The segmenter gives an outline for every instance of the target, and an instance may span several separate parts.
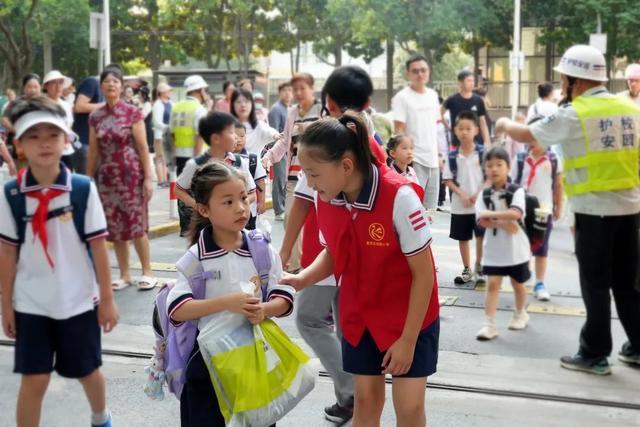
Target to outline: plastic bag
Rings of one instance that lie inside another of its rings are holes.
[[[252,427],[269,426],[283,417],[292,409],[314,388],[317,371],[311,366],[309,356],[288,338],[286,334],[271,320],[266,320],[255,326],[251,325],[243,316],[231,315],[216,321],[211,327],[199,332],[198,341],[202,355],[209,370],[220,408],[228,426],[241,427]]]

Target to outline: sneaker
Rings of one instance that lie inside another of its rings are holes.
[[[471,269],[467,267],[465,267],[462,272],[461,275],[454,278],[454,283],[459,285],[468,283],[472,281],[473,279],[473,273]]]
[[[513,316],[509,324],[508,328],[511,330],[520,330],[525,329],[530,319],[528,313],[524,310],[520,313],[514,312]]]
[[[284,218],[282,214],[279,214],[275,215],[275,221],[284,221]]]
[[[337,403],[334,404],[324,408],[325,418],[330,421],[339,425],[343,425],[353,418],[353,408],[342,407]]]
[[[105,423],[101,424],[91,424],[91,427],[112,427],[112,418],[110,414],[108,419]]]
[[[482,341],[487,341],[492,340],[498,336],[497,330],[495,326],[495,323],[487,321],[479,331],[476,335],[477,340]]]
[[[574,356],[564,356],[560,359],[562,367],[566,369],[580,371],[598,375],[608,375],[612,373],[606,357],[587,358],[578,353]]]
[[[537,282],[534,287],[534,296],[540,301],[549,301],[550,299],[550,295],[548,291],[546,289],[543,282]]]
[[[623,362],[630,364],[634,364],[640,366],[640,352],[635,352],[632,348],[630,342],[626,342],[623,346],[621,350],[618,355],[618,359]]]
[[[482,267],[480,264],[476,264],[474,273],[475,277],[475,281],[476,285],[485,285],[486,283],[486,278],[482,273]]]

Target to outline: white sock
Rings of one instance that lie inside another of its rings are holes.
[[[93,413],[91,416],[91,421],[92,425],[101,425],[107,422],[110,418],[110,413],[109,411],[106,407],[103,412],[99,413]]]
[[[491,325],[494,326],[495,326],[495,318],[487,317],[486,318],[486,323]]]

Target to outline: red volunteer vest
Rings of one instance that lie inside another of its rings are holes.
[[[317,220],[333,259],[335,276],[341,278],[341,288],[339,296],[339,317],[343,335],[352,346],[358,345],[365,330],[369,330],[379,350],[385,351],[401,336],[407,315],[412,276],[406,257],[402,252],[393,224],[393,207],[397,190],[409,181],[384,165],[376,165],[379,175],[378,183],[374,181],[372,191],[374,197],[372,210],[352,208],[351,212],[343,205],[336,205],[317,200]],[[428,308],[421,329],[428,327],[439,316],[439,306],[436,274],[434,269],[434,284]]]
[[[306,218],[302,234],[302,251],[300,261],[301,267],[306,268],[311,264],[324,248],[319,241],[319,234],[316,213],[314,209],[310,209]],[[370,148],[373,155],[380,163],[385,164],[386,160],[386,153],[373,137],[369,137]]]

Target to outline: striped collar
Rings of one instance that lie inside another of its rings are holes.
[[[200,232],[200,236],[198,240],[198,252],[199,260],[218,258],[228,254],[229,252],[219,247],[213,238],[212,231],[212,226],[208,225]],[[241,247],[231,252],[244,257],[252,257],[247,243],[246,231],[242,231],[242,243]]]
[[[368,178],[364,181],[363,186],[356,200],[352,205],[352,207],[362,210],[372,211],[377,196],[379,185],[379,180],[380,180],[378,167],[373,163],[371,166],[371,171]],[[344,193],[340,193],[330,202],[332,205],[345,206],[347,203]]]
[[[60,163],[60,173],[53,184],[47,188],[69,192],[72,190],[71,179],[71,173],[64,164]],[[36,191],[41,191],[44,187],[40,185],[32,174],[30,168],[27,168],[20,183],[20,193],[26,193]]]

